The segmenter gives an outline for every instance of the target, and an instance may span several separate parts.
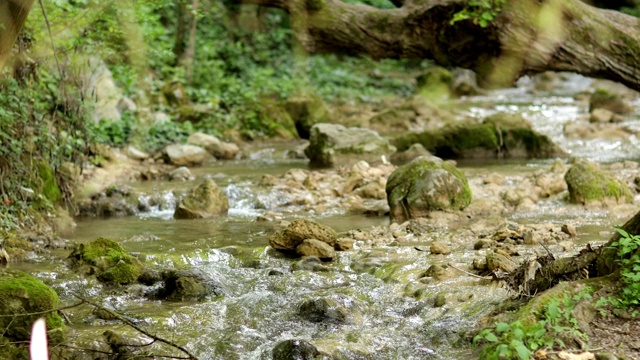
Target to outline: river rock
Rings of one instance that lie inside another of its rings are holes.
[[[318,299],[306,300],[299,305],[299,315],[306,320],[313,322],[332,322],[343,323],[347,320],[348,311],[334,299],[328,298],[320,298]]]
[[[208,179],[194,188],[183,198],[179,202],[176,207],[174,214],[174,218],[179,219],[184,219],[207,218],[226,214],[229,208],[228,198],[212,179]]]
[[[433,254],[438,254],[447,255],[451,253],[451,249],[448,245],[448,244],[443,241],[434,241],[430,246],[430,253]]]
[[[272,360],[314,360],[319,353],[316,347],[307,341],[294,339],[279,341],[272,350]]]
[[[419,144],[414,144],[410,146],[407,150],[403,151],[397,152],[391,155],[390,161],[395,165],[403,165],[409,162],[418,157],[423,156],[430,156],[431,154],[425,149],[423,145],[418,143]]]
[[[190,169],[184,166],[180,167],[175,169],[170,172],[169,172],[168,176],[170,181],[187,181],[193,179]]]
[[[435,66],[430,68],[416,78],[416,82],[418,93],[428,99],[436,101],[441,101],[449,98],[452,94],[452,90],[454,77],[450,71],[442,67]]]
[[[72,251],[68,258],[72,267],[78,268],[83,272],[90,275],[96,275],[98,280],[110,284],[130,284],[136,282],[143,272],[144,267],[140,261],[126,252],[118,243],[110,239],[104,238],[99,238],[87,244],[78,244]]]
[[[218,159],[230,160],[236,158],[240,151],[238,145],[222,141],[214,136],[206,134],[200,132],[196,132],[189,136],[187,143],[201,147],[207,150],[207,151]]]
[[[585,204],[596,201],[613,201],[619,203],[631,203],[633,199],[629,190],[625,183],[612,174],[599,169],[592,163],[584,161],[580,161],[572,166],[565,175],[565,181],[567,182],[569,193],[569,199],[571,203]]]
[[[439,129],[405,134],[393,139],[392,144],[400,150],[406,149],[414,143],[420,143],[427,150],[436,156],[447,159],[470,158],[544,158],[562,156],[566,154],[548,137],[533,130],[531,124],[519,115],[500,113],[485,118],[481,123],[473,121],[462,123],[449,124]]]
[[[182,269],[171,270],[161,273],[165,284],[160,290],[153,294],[154,298],[171,300],[174,301],[199,300],[211,295],[223,295],[227,292],[216,279],[202,270],[195,268],[186,268]]]
[[[507,256],[503,254],[499,253],[491,252],[486,255],[486,262],[488,270],[493,272],[496,271],[503,271],[509,273],[517,268],[517,264]]]
[[[143,161],[149,158],[150,156],[149,154],[138,149],[130,145],[126,149],[126,153],[128,157],[134,160]]]
[[[347,128],[343,125],[335,124],[319,123],[312,127],[310,133],[310,141],[309,146],[305,149],[305,153],[310,160],[309,166],[314,167],[331,167],[337,164],[343,164],[363,160],[371,162],[378,161],[383,156],[389,156],[397,150],[385,139],[376,132],[372,130],[363,128]]]
[[[386,187],[387,197],[392,221],[402,222],[412,218],[424,217],[432,211],[441,210],[460,210],[470,204],[472,195],[466,177],[454,166],[435,157],[420,157],[408,164],[398,168],[389,176]]]
[[[286,100],[284,106],[289,115],[293,121],[299,137],[303,139],[310,139],[311,129],[315,124],[329,122],[330,118],[329,110],[324,103],[323,100],[317,97],[308,96],[306,97],[299,97],[291,98]]]
[[[590,96],[589,103],[589,111],[592,112],[596,109],[605,109],[617,114],[624,115],[630,113],[633,109],[630,105],[626,103],[621,95],[615,93],[605,89],[599,88]]]
[[[325,243],[332,247],[335,246],[337,236],[335,230],[327,226],[308,220],[293,220],[285,229],[274,234],[269,239],[269,245],[276,250],[287,251],[294,251],[305,239],[315,239]]]
[[[613,112],[609,110],[600,108],[597,108],[592,110],[590,114],[589,121],[592,123],[606,123],[611,122],[614,116]]]
[[[206,150],[198,146],[186,144],[173,144],[167,146],[163,151],[165,162],[178,166],[188,166],[201,164],[205,159],[207,154]]]
[[[8,356],[11,352],[11,347],[7,347],[6,340],[28,343],[33,323],[40,317],[45,317],[50,342],[57,343],[63,340],[64,334],[64,326],[61,318],[55,310],[58,306],[59,300],[57,293],[38,279],[22,271],[10,269],[1,269],[0,274],[0,325],[2,329],[3,351],[3,358],[14,358]],[[25,349],[24,356],[14,357],[26,360],[30,357]]]
[[[304,239],[301,244],[296,247],[296,253],[301,256],[316,256],[321,259],[327,260],[333,259],[335,252],[334,247],[322,241],[314,239]]]

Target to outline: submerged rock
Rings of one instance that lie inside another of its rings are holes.
[[[386,190],[390,211],[390,216],[393,221],[401,222],[413,218],[424,217],[430,212],[438,210],[461,210],[470,204],[472,195],[466,177],[454,166],[435,157],[420,157],[408,164],[398,168],[390,176],[386,186]]]
[[[567,183],[569,192],[569,198],[571,203],[585,204],[596,201],[612,201],[615,203],[631,203],[633,199],[629,190],[625,183],[612,174],[599,169],[591,162],[581,161],[571,167],[564,176]]]
[[[115,241],[105,238],[99,238],[88,244],[80,244],[75,247],[69,256],[72,266],[80,269],[87,274],[92,275],[96,275],[98,280],[110,284],[128,284],[136,282],[143,272],[144,268],[140,260],[130,255]]]
[[[151,296],[154,298],[176,301],[195,300],[199,300],[211,295],[222,295],[227,292],[215,278],[199,269],[195,268],[179,269],[166,271],[161,274],[165,285],[158,291]]]
[[[301,303],[299,307],[299,315],[306,320],[313,322],[335,322],[342,323],[346,321],[348,313],[348,311],[334,299],[326,298],[319,298],[317,299],[307,300]]]
[[[307,341],[294,339],[286,340],[277,343],[272,350],[272,360],[314,360],[319,353],[316,347]]]
[[[58,308],[59,300],[57,293],[40,280],[22,271],[3,268],[0,272],[0,325],[2,329],[2,338],[15,342],[27,343],[30,339],[31,327],[36,320],[41,317],[45,318],[48,331],[49,341],[53,343],[60,343],[64,337],[62,319],[54,309]],[[2,345],[3,358],[23,358],[28,359],[28,354],[25,347],[23,357],[8,357],[9,353],[15,351],[16,355],[23,351],[19,348],[9,349]]]
[[[314,239],[317,241],[323,242],[333,249],[336,243],[337,236],[336,231],[329,227],[312,221],[304,220],[295,220],[288,225],[285,229],[274,234],[269,239],[269,245],[276,250],[292,252],[307,239]]]
[[[186,219],[207,218],[226,214],[229,208],[228,198],[226,196],[213,180],[208,179],[191,190],[177,205],[174,214],[174,218],[179,219]]]
[[[309,146],[305,149],[305,153],[310,160],[310,166],[318,168],[325,167],[331,167],[337,164],[342,164],[361,160],[370,161],[376,161],[382,156],[389,156],[395,152],[395,147],[391,146],[388,141],[372,130],[361,128],[346,128],[344,125],[321,123],[313,126],[311,129]]]

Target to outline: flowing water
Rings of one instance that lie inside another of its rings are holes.
[[[289,204],[285,194],[255,186],[265,173],[278,176],[293,168],[306,168],[306,161],[288,159],[282,146],[267,146],[247,159],[228,162],[216,162],[192,170],[197,180],[183,183],[157,181],[130,184],[150,210],[131,217],[106,219],[81,219],[71,240],[76,243],[88,242],[98,237],[108,237],[117,240],[129,251],[144,257],[147,264],[159,267],[195,266],[215,276],[229,292],[225,295],[198,302],[167,302],[146,300],[139,296],[142,287],[133,286],[124,294],[102,286],[92,278],[81,277],[71,272],[60,261],[45,261],[15,266],[41,271],[42,277],[56,288],[65,302],[73,302],[72,292],[80,292],[88,296],[100,296],[104,302],[162,336],[184,345],[202,359],[269,359],[274,344],[284,339],[305,339],[337,359],[473,359],[468,335],[479,319],[508,297],[508,292],[467,276],[432,282],[419,280],[430,265],[454,263],[465,269],[473,258],[473,250],[457,251],[445,259],[432,257],[415,249],[421,244],[363,249],[338,253],[330,271],[290,271],[293,261],[267,249],[267,238],[277,229],[273,223],[256,221],[257,217],[277,208],[285,220],[302,218],[319,221],[334,228],[338,233],[389,225],[387,216],[350,215],[337,206],[329,206],[324,213],[301,213],[301,209]],[[499,111],[521,113],[530,120],[535,129],[552,137],[570,156],[605,162],[640,158],[640,147],[634,136],[629,140],[574,140],[563,137],[562,128],[566,122],[586,115],[585,105],[574,101],[574,94],[585,89],[591,80],[572,75],[560,94],[531,95],[526,79],[518,87],[464,100],[470,115],[483,116]],[[531,212],[511,214],[510,219],[523,222],[577,220],[582,242],[605,240],[612,221],[607,212],[563,207],[560,199],[544,200]],[[229,216],[199,220],[173,220],[172,215],[176,200],[203,177],[212,177],[230,198]],[[482,163],[460,163],[459,167],[469,176],[480,176],[495,172],[506,175],[529,173],[548,166],[550,161],[493,161]],[[298,309],[302,301],[319,298],[333,299],[348,311],[345,322],[313,322],[300,317]],[[136,336],[135,332],[122,325],[94,320],[87,309],[69,311],[77,336],[91,343],[106,329],[115,329]],[[444,290],[453,301],[442,307],[433,307],[433,297]],[[626,123],[635,127],[639,117],[635,113]],[[447,232],[437,235],[447,239]]]

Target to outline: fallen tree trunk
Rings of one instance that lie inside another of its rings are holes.
[[[586,277],[600,277],[615,274],[619,267],[617,250],[610,245],[620,239],[620,234],[616,232],[605,245],[595,248],[589,245],[583,249],[574,257],[556,259],[551,255],[527,261],[515,270],[498,279],[505,282],[507,286],[522,295],[533,295],[548,289],[552,287],[561,281],[571,281]],[[621,227],[625,231],[630,234],[640,234],[640,211]]]
[[[640,29],[638,19],[615,11],[599,9],[575,0],[510,0],[486,27],[479,26],[476,17],[452,23],[453,16],[468,8],[466,0],[396,0],[397,9],[377,9],[369,6],[348,4],[338,0],[234,0],[238,3],[251,4],[281,8],[290,13],[294,31],[299,42],[308,52],[336,52],[365,55],[375,58],[417,58],[432,59],[444,66],[455,66],[474,70],[486,85],[509,85],[522,75],[546,71],[570,71],[593,77],[605,78],[619,82],[640,91]]]

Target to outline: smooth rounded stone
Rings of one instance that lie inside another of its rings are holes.
[[[186,219],[207,218],[227,214],[229,207],[228,199],[221,189],[217,185],[212,179],[206,179],[204,182],[194,188],[183,198],[177,204],[174,214],[174,218],[179,219]]]
[[[594,123],[606,123],[611,122],[612,119],[614,115],[615,114],[611,111],[606,109],[598,108],[596,109],[595,109],[590,113],[589,122]]]
[[[541,243],[542,242],[540,237],[536,232],[532,231],[525,231],[523,235],[523,243],[526,245],[536,245]]]
[[[134,147],[130,145],[126,149],[126,154],[129,158],[134,160],[143,161],[151,157],[150,156],[149,154]]]
[[[447,300],[446,295],[442,292],[441,292],[437,294],[434,300],[434,307],[443,307],[445,304],[446,306]]]
[[[430,246],[430,253],[433,254],[438,254],[447,255],[451,253],[451,249],[448,244],[443,241],[434,241]]]
[[[570,202],[576,204],[586,204],[597,201],[600,202],[610,200],[620,203],[629,203],[633,202],[633,198],[626,184],[614,175],[599,169],[595,164],[585,161],[580,161],[572,166],[565,175],[565,180],[568,186]]]
[[[169,180],[174,181],[187,181],[192,179],[193,177],[189,169],[190,168],[185,167],[184,165],[173,170],[168,174],[169,178]]]
[[[403,221],[414,218],[424,217],[434,211],[461,210],[470,204],[472,195],[466,177],[456,168],[436,157],[419,157],[410,163],[398,168],[389,176],[386,186],[387,197],[392,221]]]
[[[335,246],[335,250],[342,251],[344,251],[352,249],[354,245],[355,241],[354,239],[350,238],[343,238],[345,237],[337,239]]]
[[[277,343],[272,350],[272,360],[314,360],[319,353],[316,347],[307,341],[295,339],[288,340],[285,340]]]
[[[558,247],[559,245],[563,250],[564,251],[568,251],[572,249],[575,245],[572,241],[569,240],[565,240],[558,243]]]
[[[505,181],[505,177],[502,175],[498,173],[492,173],[490,174],[489,174],[483,178],[483,184],[487,185],[488,184],[503,185]]]
[[[321,259],[328,260],[335,258],[335,249],[330,245],[324,242],[314,239],[305,239],[301,244],[296,247],[296,253],[301,256],[315,256]]]
[[[299,305],[299,315],[306,320],[313,322],[330,322],[343,323],[347,320],[348,311],[334,299],[328,298],[320,298],[318,299],[306,300]]]
[[[562,224],[561,231],[566,234],[567,234],[571,237],[576,237],[577,235],[577,231],[574,225],[566,223],[568,224]]]
[[[327,226],[308,220],[293,220],[285,229],[274,234],[269,239],[269,245],[276,250],[287,251],[293,251],[306,239],[315,239],[326,243],[332,247],[335,246],[337,235],[334,229]]]
[[[166,146],[163,152],[164,159],[167,163],[178,166],[185,166],[200,165],[205,159],[207,155],[207,151],[201,147],[187,144],[174,144]]]
[[[487,267],[489,271],[503,271],[509,273],[517,268],[517,264],[507,256],[503,254],[493,252],[486,255],[486,259]]]

